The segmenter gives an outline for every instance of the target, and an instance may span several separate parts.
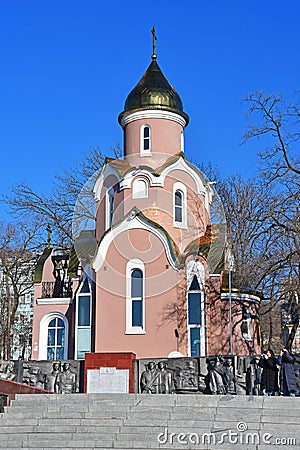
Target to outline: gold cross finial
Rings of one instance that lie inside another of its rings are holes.
[[[156,41],[157,39],[155,27],[153,25],[151,32],[153,37],[152,42],[152,46],[153,50],[152,53],[152,58],[153,60],[156,59],[157,55],[156,54]]]

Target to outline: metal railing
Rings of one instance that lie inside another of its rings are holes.
[[[72,290],[71,286],[69,282],[65,283],[54,281],[56,282],[42,282],[42,298],[68,298],[72,297]]]

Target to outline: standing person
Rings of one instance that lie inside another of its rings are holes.
[[[58,376],[60,373],[60,363],[56,362],[52,364],[52,370],[50,374],[46,374],[45,377],[45,389],[50,391],[53,392],[58,392],[57,380]]]
[[[56,379],[57,389],[58,393],[65,394],[71,394],[76,392],[76,374],[70,371],[70,364],[66,361],[63,365],[63,372],[59,372]]]
[[[159,372],[158,383],[159,389],[159,393],[164,394],[168,394],[172,393],[173,389],[172,384],[172,376],[171,372],[167,369],[165,361],[159,361],[158,366]]]
[[[235,394],[235,381],[234,370],[231,357],[225,360],[224,365],[224,378],[225,382],[226,390],[228,394]]]
[[[260,388],[264,395],[275,395],[275,392],[279,392],[278,379],[278,374],[277,361],[274,354],[273,350],[268,349],[266,353],[262,355],[259,361],[258,365],[262,368],[261,383]]]
[[[280,389],[281,393],[285,396],[290,396],[294,397],[296,392],[297,388],[296,378],[294,370],[294,364],[295,360],[294,356],[289,353],[286,349],[281,350],[280,355],[278,358],[278,363],[281,367],[280,368]]]
[[[157,394],[158,392],[158,381],[159,373],[156,367],[156,364],[152,361],[150,361],[146,366],[146,370],[142,372],[141,377],[140,383],[141,387],[141,391],[142,393],[151,394]]]
[[[208,366],[207,367],[208,373],[206,377],[206,383],[209,389],[209,393],[213,395],[218,394],[226,394],[226,388],[224,382],[224,372],[223,367],[221,363],[221,357],[217,356],[218,357],[212,359],[208,358],[206,360]]]

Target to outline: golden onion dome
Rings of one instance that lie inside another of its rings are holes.
[[[162,72],[156,60],[156,55],[153,55],[151,64],[149,66],[141,79],[135,87],[129,94],[125,102],[124,111],[119,116],[119,123],[121,123],[123,117],[129,113],[141,110],[154,109],[158,109],[173,112],[182,116],[185,120],[187,125],[189,121],[188,115],[184,113],[182,102],[177,92],[170,84]]]

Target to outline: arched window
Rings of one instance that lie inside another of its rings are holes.
[[[141,334],[145,333],[145,305],[144,294],[145,288],[144,265],[141,260],[132,260],[127,263],[126,276],[127,281],[126,308],[126,333],[131,334]]]
[[[175,222],[182,223],[183,219],[183,194],[180,190],[176,190],[175,192],[175,196],[174,200],[175,204]]]
[[[146,180],[139,178],[135,180],[134,179],[132,191],[133,198],[147,198],[148,196],[148,185]]]
[[[89,353],[91,350],[91,316],[92,312],[91,295],[91,290],[88,278],[86,278],[81,287],[77,295],[76,304],[76,344],[75,351],[76,359],[84,359],[85,353]]]
[[[141,133],[140,138],[141,136],[140,151],[140,155],[142,156],[146,156],[151,155],[151,127],[148,125],[143,125],[141,128]]]
[[[189,356],[194,357],[203,356],[205,352],[205,344],[204,346],[205,338],[204,315],[204,305],[203,274],[202,276],[203,267],[200,261],[190,261],[187,266],[187,323],[189,347]]]
[[[114,210],[114,189],[112,188],[108,190],[106,194],[106,229],[109,229],[112,225]]]
[[[150,128],[149,126],[145,126],[143,132],[143,150],[148,151],[150,150]]]
[[[57,317],[52,319],[49,323],[48,327],[47,350],[47,360],[63,360],[64,358],[65,333],[65,328],[63,320]]]
[[[187,224],[186,201],[186,188],[183,184],[178,182],[174,184],[173,191],[174,202],[173,206],[174,224],[175,227],[184,228],[186,228]]]
[[[42,318],[40,324],[39,356],[39,360],[62,360],[68,358],[68,321],[66,317],[61,313],[55,312],[47,315]]]
[[[188,326],[189,330],[190,350],[190,356],[200,356],[200,327],[202,324],[201,299],[201,294],[199,285],[195,274],[190,288],[190,290],[188,293]]]
[[[131,274],[131,289],[132,311],[132,327],[143,327],[143,272],[139,269],[134,269]]]

